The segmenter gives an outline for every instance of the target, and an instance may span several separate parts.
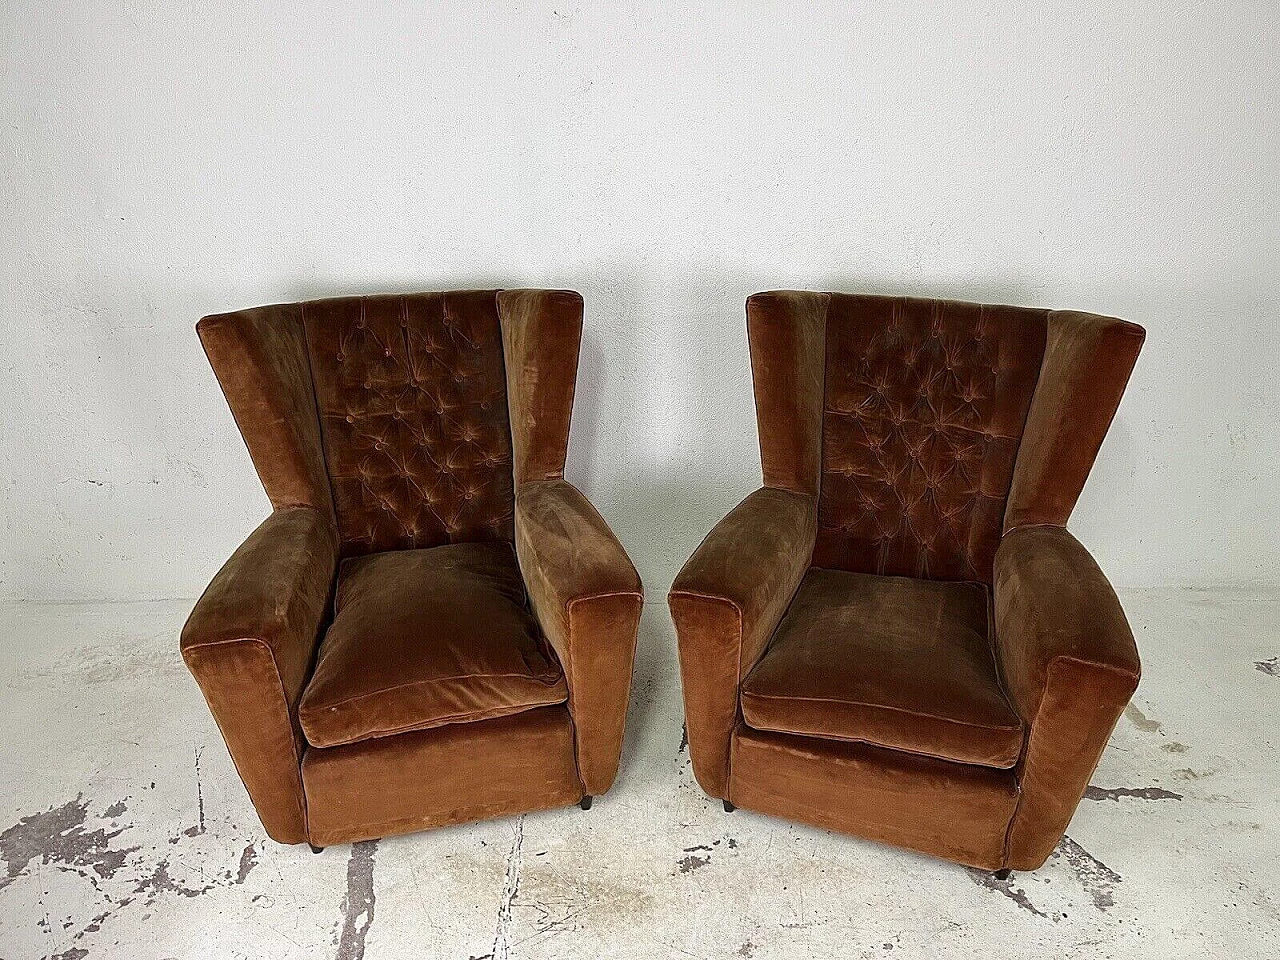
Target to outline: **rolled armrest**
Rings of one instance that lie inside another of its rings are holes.
[[[1138,684],[1141,668],[1133,636],[1116,594],[1092,557],[1066,529],[1054,526],[1021,527],[1006,534],[996,554],[994,592],[996,646],[1001,669],[1014,705],[1031,730],[1018,773],[1021,797],[1007,838],[1006,867],[1032,870],[1042,864],[1063,834],[1097,764],[1116,723]]]
[[[727,800],[730,738],[739,716],[739,685],[765,649],[810,564],[816,533],[816,497],[767,487],[750,495],[711,531],[677,576],[668,598],[677,633],[689,746],[696,778],[707,794]]]
[[[574,724],[579,773],[587,794],[604,794],[613,783],[618,768],[643,594],[640,579],[620,543],[586,497],[567,481],[554,479],[525,482],[517,490],[515,516],[517,556],[534,612],[543,631],[559,657],[569,688],[569,708]]]
[[[278,510],[261,524],[223,566],[195,606],[181,633],[181,655],[199,684],[268,835],[284,844],[306,840],[306,813],[300,773],[301,738],[296,721],[296,708],[324,621],[337,563],[337,536],[332,520],[315,509],[301,507]]]

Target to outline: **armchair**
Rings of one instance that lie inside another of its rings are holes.
[[[640,580],[623,549],[585,497],[563,478],[582,323],[582,297],[569,291],[504,290],[345,298],[266,307],[205,317],[197,329],[274,510],[213,579],[182,630],[181,646],[267,833],[281,843],[309,842],[313,848],[573,803],[607,792],[617,773],[642,596]]]
[[[674,581],[668,600],[677,632],[689,746],[698,784],[732,811],[734,805],[917,850],[986,870],[1036,869],[1060,840],[1140,673],[1136,646],[1116,595],[1092,558],[1065,528],[1125,388],[1145,335],[1135,324],[1090,314],[904,298],[783,291],[753,295],[746,305],[764,484],[713,529]]]

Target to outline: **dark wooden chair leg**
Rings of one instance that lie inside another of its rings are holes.
[[[309,843],[308,845],[310,849],[313,854],[317,854],[321,853],[325,848],[314,844]]]
[[[1012,873],[1011,868],[1004,868],[994,872],[993,876],[998,880],[1003,881],[1009,879]]]
[[[584,795],[579,803],[580,808],[585,811],[590,810],[592,806],[593,799],[592,795]]]
[[[734,804],[727,800],[724,800],[723,803],[724,812],[729,813],[733,812],[736,808]]]

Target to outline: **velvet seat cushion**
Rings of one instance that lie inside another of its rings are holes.
[[[745,723],[758,730],[861,742],[949,760],[997,768],[1011,768],[1018,760],[1023,742],[1023,725],[1001,690],[988,631],[987,588],[977,583],[932,581],[810,568],[766,652],[741,686],[741,704]]]
[[[315,747],[329,747],[411,731],[499,717],[566,701],[567,688],[562,670],[543,640],[528,606],[514,551],[509,543],[456,543],[432,548],[378,553],[348,559],[341,565],[335,599],[335,617],[321,645],[316,668],[300,702],[299,720],[308,742]]]

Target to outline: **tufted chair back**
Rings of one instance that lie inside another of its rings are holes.
[[[1116,408],[1142,338],[1137,326],[1088,314],[910,298],[780,291],[752,296],[747,306],[765,484],[818,497],[814,565],[863,573],[991,583],[995,552],[1005,528],[1030,523],[1065,524]],[[1119,342],[1097,351],[1099,337]]]
[[[463,542],[512,540],[515,472],[503,342],[506,334],[516,349],[524,349],[521,291],[490,290],[340,298],[273,306],[206,317],[197,329],[274,507],[308,505],[332,515],[346,556]],[[576,294],[559,293],[570,315],[569,334],[549,339],[564,355],[555,359],[570,386],[545,398],[552,406],[536,455],[545,460],[538,477],[562,475],[581,318],[581,301]]]

